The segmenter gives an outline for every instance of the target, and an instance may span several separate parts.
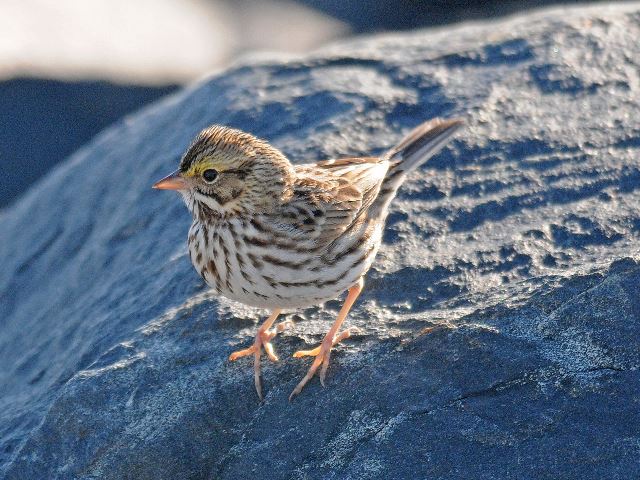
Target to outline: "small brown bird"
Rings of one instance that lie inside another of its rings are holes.
[[[389,204],[407,175],[436,153],[447,143],[462,124],[461,120],[434,119],[417,127],[396,146],[380,157],[349,158],[294,165],[277,149],[249,134],[221,126],[211,126],[200,133],[183,156],[178,170],[154,184],[153,188],[178,190],[194,218],[187,238],[191,262],[207,284],[219,294],[244,304],[271,310],[271,314],[259,328],[252,346],[231,354],[230,361],[248,355],[254,355],[254,382],[261,400],[260,359],[262,348],[272,361],[278,360],[270,342],[280,329],[272,326],[282,310],[320,304],[348,291],[344,304],[331,328],[317,348],[295,352],[294,357],[315,356],[314,360],[306,375],[291,393],[290,400],[299,393],[321,366],[320,381],[323,386],[332,346],[349,336],[349,330],[339,332],[343,322],[363,287],[363,277],[371,266],[380,245]]]

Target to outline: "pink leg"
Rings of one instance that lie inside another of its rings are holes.
[[[292,400],[295,395],[299,394],[308,381],[314,376],[318,368],[322,365],[320,373],[320,381],[323,386],[330,359],[330,354],[332,346],[350,335],[349,331],[345,331],[338,335],[338,332],[343,322],[363,288],[364,282],[362,278],[349,289],[347,297],[344,304],[331,328],[324,338],[320,346],[310,350],[304,350],[294,353],[294,357],[315,356],[315,358],[305,377],[301,380],[291,394],[288,400]]]
[[[284,329],[284,324],[278,325],[275,329],[271,329],[271,327],[281,312],[281,309],[274,309],[271,314],[259,328],[256,334],[255,340],[253,345],[247,348],[233,352],[229,357],[229,361],[234,361],[239,358],[252,354],[254,355],[254,381],[256,390],[259,398],[263,400],[262,391],[260,361],[261,352],[263,347],[268,357],[271,361],[277,361],[278,359],[274,352],[273,347],[269,341]]]

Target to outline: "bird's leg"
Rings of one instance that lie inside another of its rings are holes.
[[[324,338],[320,346],[310,350],[302,350],[294,353],[294,357],[315,356],[315,358],[305,377],[301,380],[291,394],[288,400],[292,400],[295,395],[299,394],[308,381],[314,376],[321,364],[320,381],[323,386],[330,359],[330,354],[332,346],[344,339],[349,337],[350,333],[348,330],[338,335],[338,331],[358,296],[362,291],[364,282],[361,277],[357,283],[350,288],[346,299],[334,323],[329,331]]]
[[[238,358],[252,354],[254,355],[254,381],[256,390],[259,398],[263,400],[260,370],[260,358],[263,347],[265,352],[271,361],[277,361],[278,359],[274,352],[273,347],[270,341],[272,339],[287,326],[287,322],[282,323],[273,328],[271,328],[281,311],[281,309],[275,309],[259,328],[256,334],[253,345],[245,349],[233,352],[229,357],[229,361],[234,361]]]

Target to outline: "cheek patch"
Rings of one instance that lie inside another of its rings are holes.
[[[235,199],[239,197],[244,191],[244,188],[238,186],[238,187],[233,188],[230,193],[230,199]]]

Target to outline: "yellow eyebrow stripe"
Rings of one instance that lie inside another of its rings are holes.
[[[186,176],[192,176],[190,177],[198,176],[202,175],[203,172],[208,169],[214,169],[220,172],[224,170],[219,162],[215,162],[208,159],[193,164],[190,169],[186,172]]]

